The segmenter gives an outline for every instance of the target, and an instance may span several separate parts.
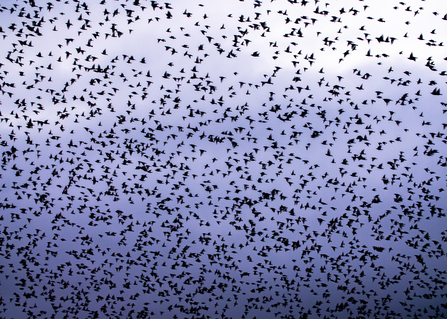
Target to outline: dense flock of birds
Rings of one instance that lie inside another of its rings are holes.
[[[0,121],[1,159],[0,186],[0,318],[435,318],[447,315],[446,198],[447,135],[446,54],[447,7],[441,2],[416,1],[247,0],[162,3],[155,1],[8,1],[0,3]]]

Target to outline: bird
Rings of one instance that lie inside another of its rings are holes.
[[[377,2],[365,5],[349,0],[341,6],[318,1],[248,2],[231,0],[224,3],[116,1],[72,1],[5,3],[0,9],[3,58],[0,62],[1,113],[0,235],[2,317],[16,317],[17,310],[31,317],[115,318],[152,317],[248,318],[369,317],[401,317],[432,318],[445,316],[445,254],[444,247],[446,136],[444,89],[446,58],[442,55],[444,14],[428,4],[396,3],[389,7]]]

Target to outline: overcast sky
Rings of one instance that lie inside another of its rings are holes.
[[[438,1],[218,1],[102,1],[2,1],[0,12],[0,102],[0,133],[2,153],[0,179],[0,316],[6,318],[275,318],[325,317],[346,318],[430,318],[447,314],[446,275],[446,165],[446,47],[447,6]]]

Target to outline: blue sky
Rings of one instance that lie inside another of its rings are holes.
[[[1,117],[0,132],[2,150],[0,263],[1,317],[9,318],[41,316],[46,318],[205,317],[256,318],[267,317],[433,317],[445,314],[445,256],[446,119],[445,81],[446,59],[444,45],[447,8],[434,1],[278,1],[175,2],[135,1],[50,2],[4,1],[1,8]]]

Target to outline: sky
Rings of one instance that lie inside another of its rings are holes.
[[[446,134],[446,40],[447,8],[438,1],[333,1],[170,1],[19,1],[5,0],[0,5],[0,144],[2,153],[0,179],[0,318],[435,318],[447,315],[446,265]]]

